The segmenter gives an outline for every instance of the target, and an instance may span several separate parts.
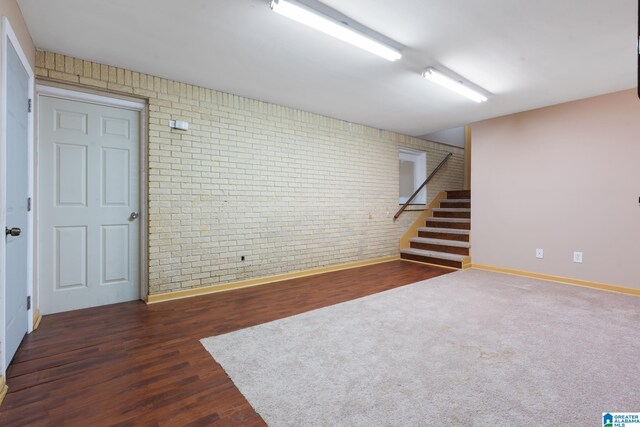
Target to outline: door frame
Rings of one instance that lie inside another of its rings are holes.
[[[68,100],[137,111],[139,115],[139,166],[139,210],[140,214],[139,255],[140,270],[139,277],[139,298],[146,302],[148,298],[148,170],[147,129],[148,103],[144,99],[128,97],[116,97],[111,94],[92,90],[82,91],[85,88],[43,81],[38,81],[36,85],[36,114],[35,118],[36,128],[36,156],[38,156],[39,140],[39,113],[40,97],[45,96]],[[39,235],[39,225],[36,219],[34,234],[37,239]],[[40,290],[40,282],[39,271],[36,271],[36,284]],[[36,256],[39,260],[39,246],[36,242]],[[39,179],[39,169],[36,168],[36,183]],[[35,197],[36,205],[39,197]]]
[[[0,224],[2,228],[6,227],[6,149],[7,137],[6,133],[7,111],[7,54],[8,42],[13,46],[19,58],[29,77],[29,97],[32,101],[32,112],[33,108],[34,90],[35,81],[33,69],[7,17],[2,16],[1,66],[0,125],[0,173]],[[5,281],[6,273],[6,241],[3,237],[0,241],[0,295],[2,307],[0,334],[1,346],[0,375],[4,375],[8,366],[6,350],[6,285]],[[34,208],[32,203],[31,209],[28,213],[28,225],[31,235],[27,242],[27,295],[32,301],[31,307],[27,311],[27,333],[32,332],[34,319],[33,288],[34,283],[33,270],[33,256],[35,236],[34,229]],[[33,112],[28,119],[28,195],[33,201],[34,187],[34,131]]]
[[[428,154],[426,151],[407,147],[399,147],[398,154],[400,160],[413,161],[417,168],[415,171],[414,182],[414,188],[419,187],[426,179],[428,175],[427,170]],[[412,202],[410,205],[425,205],[428,199],[427,189],[425,186]],[[406,202],[401,202],[399,196],[398,201],[398,205],[402,205]],[[424,195],[424,200],[420,197]]]

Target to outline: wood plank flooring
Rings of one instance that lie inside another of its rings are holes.
[[[7,373],[9,392],[0,408],[0,426],[42,425],[61,426],[154,426],[265,425],[261,419],[218,365],[200,344],[199,339],[240,329],[368,295],[447,273],[451,270],[403,261],[393,261],[386,263],[285,281],[272,284],[147,306],[139,301],[45,316],[38,330],[25,338]]]

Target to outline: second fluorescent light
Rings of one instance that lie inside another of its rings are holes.
[[[396,49],[373,39],[361,33],[330,17],[294,1],[286,0],[271,0],[271,9],[275,12],[329,35],[389,60],[394,61],[402,57],[401,53]]]
[[[422,73],[423,77],[439,85],[455,92],[479,103],[487,101],[487,97],[481,93],[465,85],[461,82],[440,72],[432,67],[429,67]]]

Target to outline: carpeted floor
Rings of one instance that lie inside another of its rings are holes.
[[[640,298],[594,290],[474,270],[466,270],[220,336],[203,339],[202,344],[223,367],[245,397],[270,426],[416,426],[439,425],[474,426],[541,426],[545,425],[600,426],[602,411],[640,411]]]

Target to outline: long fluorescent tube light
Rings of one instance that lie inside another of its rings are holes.
[[[451,90],[472,100],[479,103],[487,101],[487,97],[486,96],[456,80],[436,70],[432,67],[429,67],[422,73],[423,77],[441,86]]]
[[[372,39],[317,11],[302,6],[287,0],[271,0],[271,9],[275,12],[329,35],[394,62],[402,56],[398,50]]]

